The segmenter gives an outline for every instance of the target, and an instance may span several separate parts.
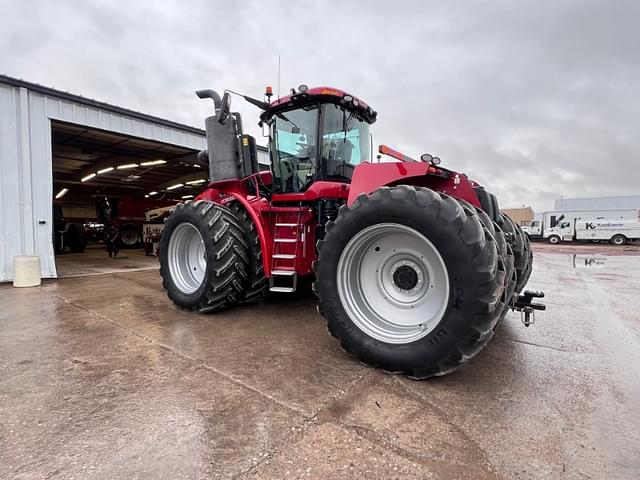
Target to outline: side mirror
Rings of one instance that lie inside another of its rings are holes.
[[[225,92],[222,97],[220,109],[217,114],[217,121],[224,126],[227,122],[230,115],[231,101],[231,96],[229,92]]]
[[[425,153],[421,155],[420,158],[422,162],[429,163],[433,160],[433,156],[427,153]]]

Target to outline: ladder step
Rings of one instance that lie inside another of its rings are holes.
[[[272,270],[272,275],[283,276],[292,276],[296,275],[296,272],[293,270]]]
[[[299,225],[296,223],[276,223],[275,226],[278,227],[296,227]]]
[[[299,240],[295,239],[281,238],[276,238],[275,237],[274,242],[279,243],[295,243]]]
[[[290,293],[295,292],[295,288],[287,287],[270,287],[269,291],[273,292]]]
[[[277,259],[295,259],[296,257],[296,255],[292,254],[274,254],[273,253],[272,258]]]

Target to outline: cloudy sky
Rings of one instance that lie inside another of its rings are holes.
[[[364,99],[380,112],[373,138],[415,156],[425,151],[441,156],[444,166],[465,172],[498,195],[502,206],[532,205],[536,211],[550,210],[556,197],[640,194],[640,2],[635,0],[431,1],[168,1],[30,1],[0,0],[0,73],[24,79],[200,127],[211,106],[195,97],[193,91],[200,88],[232,89],[260,97],[265,85],[277,86],[278,54],[281,59],[281,90],[301,84],[338,86]],[[257,135],[257,109],[236,99],[233,107],[243,113],[245,124]]]

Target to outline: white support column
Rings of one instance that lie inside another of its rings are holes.
[[[22,234],[21,255],[33,255],[35,251],[32,180],[31,157],[30,127],[29,116],[29,94],[27,88],[19,88],[19,96],[17,104],[18,160],[19,196],[19,201],[21,213],[21,226]]]

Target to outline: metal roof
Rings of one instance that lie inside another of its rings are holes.
[[[90,194],[108,190],[114,195],[121,194],[125,192],[143,194],[153,190],[161,190],[163,185],[176,183],[175,179],[193,173],[193,179],[208,179],[208,170],[205,165],[197,165],[196,151],[186,148],[85,127],[77,125],[54,121],[52,125],[52,164],[55,191],[64,186]],[[80,178],[103,169],[111,169],[84,183]],[[120,170],[116,166],[135,163],[140,164],[135,168]],[[145,166],[141,163],[163,159],[167,163]],[[198,193],[202,189],[202,185],[192,187]],[[193,192],[188,191],[179,191],[177,196]],[[188,184],[185,189],[190,189]]]
[[[156,123],[165,126],[182,130],[205,136],[205,131],[202,129],[154,116],[143,113],[82,96],[59,90],[23,80],[0,74],[0,83],[15,87],[21,87],[36,92],[85,105],[102,109],[108,111],[142,120]]]

